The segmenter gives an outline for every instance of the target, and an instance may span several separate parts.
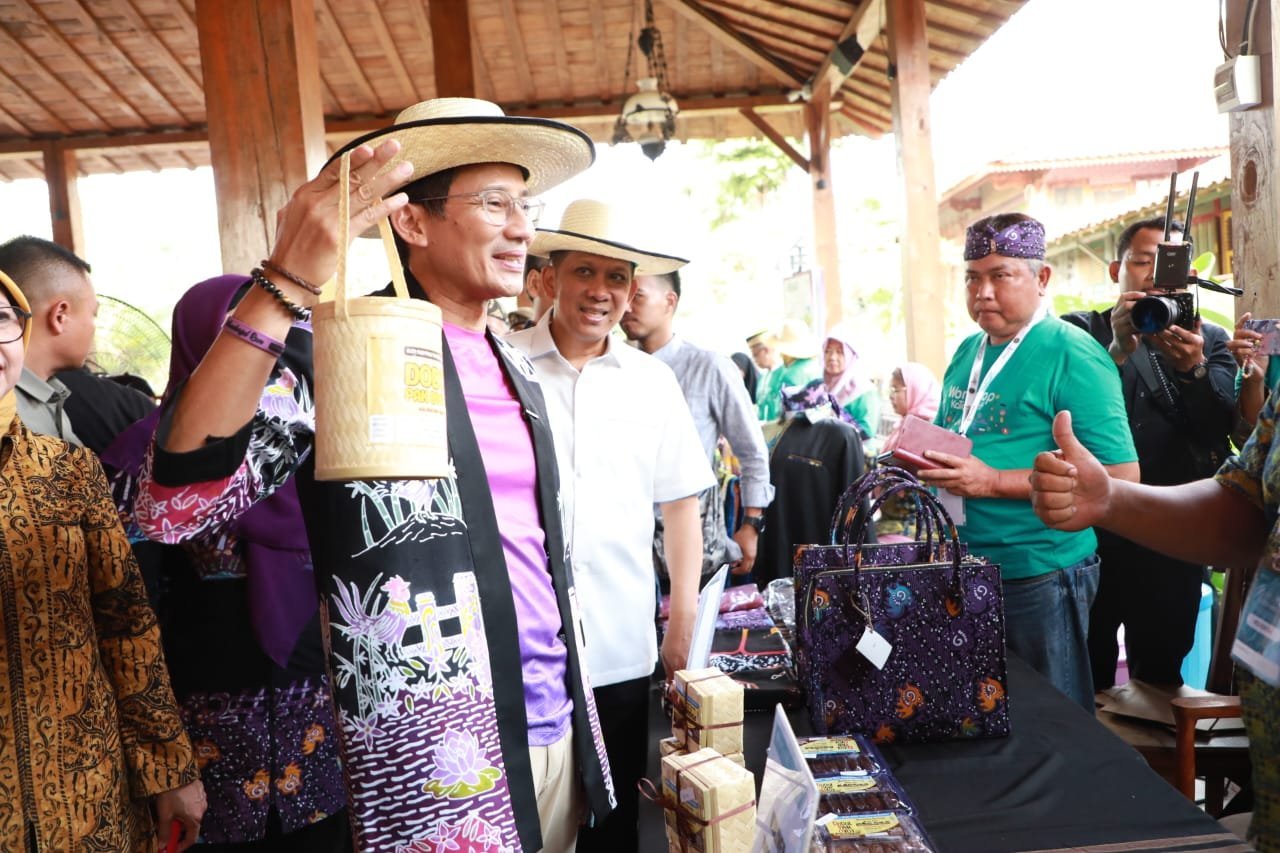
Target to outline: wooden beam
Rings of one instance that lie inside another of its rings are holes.
[[[85,247],[81,211],[77,187],[78,170],[76,152],[52,144],[45,146],[43,154],[44,172],[48,191],[53,241],[83,258]]]
[[[173,51],[136,10],[135,0],[113,3],[110,10],[112,17],[118,16],[130,32],[138,34],[147,41],[146,55],[149,63],[160,66],[171,74],[176,82],[184,89],[189,97],[202,104],[204,96],[202,85],[178,58]],[[190,27],[190,31],[197,31],[197,25],[184,3],[173,3],[175,16],[181,16]]]
[[[209,126],[209,142],[216,189],[224,269],[244,272],[268,254],[275,231],[276,215],[295,189],[319,169],[326,157],[316,34],[316,11],[312,0],[241,0],[233,4],[217,0],[197,0],[196,7]]]
[[[832,94],[836,93],[852,73],[881,31],[881,21],[884,11],[884,0],[860,0],[857,7],[837,38],[831,50],[819,65],[814,75],[813,90],[824,84]],[[856,57],[851,55],[854,51],[853,44],[858,48]]]
[[[531,71],[531,66],[524,43],[525,39],[519,25],[514,0],[500,0],[500,11],[506,31],[508,42],[511,46],[511,58],[514,65],[514,69],[521,92],[521,100],[527,104],[536,101],[536,90]],[[592,4],[593,10],[598,8],[598,4]]]
[[[556,74],[557,91],[572,93],[574,89],[574,78],[567,62],[568,46],[564,35],[559,0],[543,0],[543,17],[550,34],[551,43],[543,47],[550,47],[550,53]]]
[[[402,106],[409,106],[423,99],[403,62],[397,45],[387,26],[383,12],[374,0],[364,0],[364,11],[362,16],[372,30],[378,42],[380,54],[390,67],[403,95],[399,99]]]
[[[806,172],[810,172],[810,161],[802,155],[770,124],[750,107],[743,107],[738,111],[768,139],[785,154],[802,170]]]
[[[1280,89],[1280,68],[1276,63],[1275,46],[1280,43],[1280,21],[1269,3],[1258,3],[1250,54],[1261,54],[1261,105],[1249,110],[1231,113],[1229,118],[1231,170],[1231,239],[1235,285],[1245,290],[1244,296],[1236,302],[1237,315],[1249,311],[1256,317],[1280,317],[1280,187],[1276,184],[1280,171],[1280,116],[1276,109],[1276,94]],[[1245,0],[1228,0],[1226,30],[1229,45],[1239,44]]]
[[[470,19],[467,0],[431,0],[428,5],[432,42],[434,77],[436,86],[434,97],[475,97],[476,88],[472,57]]]
[[[791,85],[802,85],[805,77],[792,66],[764,50],[757,42],[730,27],[722,17],[695,0],[662,0],[669,6],[698,25],[715,42],[727,47],[738,55],[765,71],[772,78]]]
[[[825,313],[823,320],[815,325],[826,331],[843,319],[843,292],[840,272],[834,196],[829,156],[831,135],[830,94],[825,90],[819,90],[804,108],[810,148],[809,166],[813,206],[814,244],[824,297]]]
[[[314,0],[319,30],[333,50],[347,74],[356,84],[365,100],[365,104],[374,104],[377,111],[388,112],[388,106],[379,97],[375,88],[370,82],[347,40],[344,32],[327,0]],[[335,90],[335,96],[341,105],[341,99]],[[342,103],[344,110],[349,110],[350,106]],[[362,103],[358,109],[368,109]]]
[[[944,294],[939,249],[939,214],[931,147],[931,133],[928,101],[931,89],[925,21],[925,0],[894,0],[888,4],[889,57],[898,70],[891,83],[893,125],[899,163],[906,194],[902,233],[904,310],[906,315],[908,359],[927,365],[938,377],[946,368]]]
[[[595,63],[597,84],[607,91],[611,89],[612,70],[609,66],[609,60],[610,56],[607,49],[607,33],[602,5],[598,2],[588,2],[592,32],[592,49]],[[678,82],[668,79],[668,85],[675,87]]]

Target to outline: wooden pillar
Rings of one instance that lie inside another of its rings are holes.
[[[902,237],[902,275],[909,359],[923,363],[941,377],[948,361],[945,349],[945,287],[939,255],[939,227],[938,202],[932,156],[928,100],[931,88],[924,0],[895,0],[886,4],[890,64],[897,69],[891,85],[893,124],[898,158],[906,193]]]
[[[428,9],[431,30],[436,97],[475,97],[476,93],[469,20],[468,0],[429,0]]]
[[[196,0],[210,149],[216,189],[223,267],[228,272],[246,273],[268,254],[275,233],[276,213],[295,189],[315,174],[325,161],[324,125],[317,52],[314,0]]]
[[[43,147],[43,165],[48,191],[53,241],[83,258],[85,253],[82,219],[77,187],[78,163],[75,150],[51,142]]]
[[[835,206],[830,167],[830,141],[831,127],[829,90],[824,86],[815,91],[812,98],[804,107],[809,140],[808,168],[811,184],[813,207],[814,240],[817,268],[820,273],[824,299],[824,317],[815,323],[815,332],[822,333],[841,321],[843,317],[843,294],[840,277],[838,245],[836,233]],[[815,305],[815,317],[819,313]]]
[[[1261,106],[1230,115],[1230,137],[1232,212],[1231,217],[1234,283],[1246,292],[1237,302],[1237,316],[1247,310],[1260,318],[1280,317],[1280,159],[1277,147],[1280,129],[1275,103],[1275,92],[1280,89],[1274,53],[1277,21],[1268,3],[1257,3],[1257,14],[1253,29],[1255,44],[1250,51],[1261,56]],[[1226,34],[1233,51],[1239,45],[1245,0],[1228,0]]]

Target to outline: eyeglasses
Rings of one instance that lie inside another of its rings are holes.
[[[498,189],[487,190],[436,197],[429,197],[410,199],[414,203],[461,198],[469,199],[471,203],[479,206],[482,215],[489,224],[496,226],[504,226],[510,221],[514,211],[518,208],[530,224],[536,225],[545,206],[545,202],[539,199],[526,197],[514,197],[506,191]]]
[[[28,322],[33,314],[13,306],[0,307],[0,343],[8,343],[18,340],[23,336]]]

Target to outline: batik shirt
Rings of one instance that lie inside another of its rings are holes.
[[[481,457],[446,342],[443,360],[451,472],[439,480],[316,482],[310,453],[315,427],[311,376],[277,372],[269,382],[256,417],[236,435],[182,455],[156,450],[142,473],[142,493],[135,505],[139,522],[153,537],[172,542],[208,534],[295,474],[329,628],[330,666],[341,726],[350,811],[360,850],[377,851],[473,850],[477,851],[536,850],[542,846],[529,755],[515,606]],[[593,812],[602,817],[614,805],[597,718],[580,659],[581,632],[559,515],[553,443],[531,366],[517,354],[495,341],[500,361],[526,411],[533,437],[549,562],[567,643],[576,756]],[[156,434],[161,445],[168,430],[167,416]]]
[[[100,466],[91,452],[49,437],[34,435],[15,416],[0,444],[0,747],[0,851],[27,850],[26,832],[30,824],[38,850],[155,851],[155,838],[147,797],[194,782],[198,774],[170,687],[156,621]]]

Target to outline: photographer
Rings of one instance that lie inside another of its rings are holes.
[[[1108,272],[1121,291],[1116,306],[1103,312],[1075,312],[1062,318],[1086,330],[1108,351],[1118,368],[1128,417],[1140,464],[1142,483],[1165,485],[1185,483],[1211,475],[1229,453],[1228,437],[1233,423],[1235,362],[1227,345],[1231,335],[1218,325],[1197,320],[1189,329],[1173,323],[1155,334],[1139,334],[1131,316],[1135,304],[1144,297],[1186,294],[1186,282],[1174,290],[1155,287],[1156,252],[1164,233],[1163,217],[1133,222],[1121,235]],[[1192,648],[1204,567],[1166,557],[1114,534],[1098,530],[1101,582],[1091,611],[1088,644],[1096,690],[1113,685],[1118,657],[1117,628],[1124,623],[1129,674],[1135,678],[1159,684],[1181,685],[1181,661]]]

